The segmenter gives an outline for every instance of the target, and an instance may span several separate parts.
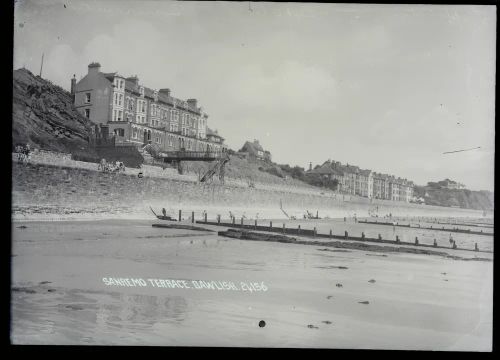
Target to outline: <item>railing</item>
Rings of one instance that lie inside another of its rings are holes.
[[[167,159],[218,159],[223,157],[225,153],[221,152],[194,151],[169,151],[165,152],[160,152],[159,155],[160,156]]]

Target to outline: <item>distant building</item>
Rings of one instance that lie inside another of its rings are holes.
[[[338,191],[345,194],[350,194],[370,198],[382,199],[396,201],[403,201],[410,202],[413,197],[413,190],[414,184],[410,181],[385,174],[376,173],[370,170],[365,170],[349,164],[343,165],[339,162],[329,160],[312,170],[312,163],[306,173],[308,176],[316,174],[332,180],[336,178],[339,184]]]
[[[444,181],[439,182],[439,184],[448,189],[464,189],[466,188],[465,185],[455,181],[449,179],[445,179]]]
[[[310,165],[309,171],[306,172],[306,176],[317,175],[322,177],[328,180],[333,181],[335,178],[338,182],[337,191],[341,191],[343,187],[344,175],[343,171],[335,167],[335,164],[332,164],[330,160],[324,163],[320,166],[312,170],[312,166]]]
[[[94,62],[88,65],[88,73],[77,83],[75,77],[71,80],[71,90],[75,106],[78,111],[95,123],[100,124],[118,144],[132,144],[139,147],[152,143],[164,151],[174,151],[182,149],[190,151],[205,151],[218,152],[228,150],[220,135],[209,137],[207,133],[208,116],[197,103],[196,99],[181,100],[172,96],[170,89],[164,88],[157,90],[149,88],[140,83],[137,76],[124,77],[116,72],[110,73],[101,72],[101,67],[99,63]]]
[[[242,153],[248,153],[247,157],[251,159],[259,160],[264,161],[271,161],[271,154],[269,151],[265,151],[261,145],[260,144],[258,140],[254,140],[253,142],[246,141],[242,148],[241,148],[239,152]]]
[[[206,136],[207,140],[212,142],[214,143],[223,144],[224,140],[224,138],[223,137],[219,135],[217,130],[213,131],[209,128],[207,128],[206,131]]]

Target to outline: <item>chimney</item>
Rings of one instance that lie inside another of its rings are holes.
[[[137,87],[139,80],[137,76],[138,75],[133,75],[135,76],[128,77],[126,80],[133,82]]]
[[[162,88],[164,89],[160,89],[159,92],[160,93],[161,93],[167,96],[168,97],[172,96],[170,94],[171,92],[169,88]]]
[[[197,108],[197,99],[188,99],[187,102],[189,105],[190,106],[194,108]]]
[[[93,73],[97,73],[100,72],[101,65],[97,62],[92,62],[92,63],[88,65],[88,72],[89,74]]]
[[[75,94],[76,80],[76,75],[74,74],[72,79],[71,80],[71,85],[70,92],[74,103]]]
[[[312,169],[312,162],[310,162],[309,167],[309,171],[313,170]]]

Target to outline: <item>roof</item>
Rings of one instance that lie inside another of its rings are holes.
[[[360,171],[359,167],[350,165],[344,165],[346,166],[342,166],[343,171],[349,173],[358,174]]]
[[[243,147],[245,149],[250,150],[254,152],[260,151],[264,152],[264,150],[260,144],[259,145],[258,141],[250,142],[251,141],[246,141]]]
[[[169,96],[166,95],[158,91],[158,100],[162,101],[165,103],[179,107],[196,113],[201,115],[201,108],[188,103],[187,101]],[[112,83],[114,76],[119,76],[125,79],[125,90],[138,94],[140,93],[139,89],[141,86],[135,84],[131,79],[133,78],[137,78],[136,76],[124,77],[120,75],[116,72],[111,72],[107,73],[101,72],[99,73]],[[154,94],[155,90],[147,87],[143,86],[144,90],[144,97],[154,98]],[[213,135],[223,138],[217,134]],[[205,113],[204,117],[208,117]]]
[[[343,172],[340,170],[333,168],[329,162],[325,162],[324,164],[319,167],[315,169],[313,169],[308,172],[309,174],[328,175],[336,175],[343,176]]]
[[[216,131],[214,131],[207,127],[206,134],[206,136],[210,136],[217,137],[221,139],[225,139],[223,137],[219,135]]]

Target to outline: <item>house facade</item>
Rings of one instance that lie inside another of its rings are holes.
[[[177,151],[183,149],[189,151],[208,151],[219,152],[227,150],[224,139],[218,135],[217,141],[207,136],[208,126],[208,115],[199,107],[196,99],[181,100],[172,96],[169,88],[164,88],[157,90],[149,88],[140,83],[137,76],[124,77],[116,72],[112,73],[101,72],[101,65],[95,62],[88,65],[88,73],[78,83],[74,77],[71,81],[71,88],[75,106],[80,113],[95,123],[105,125],[108,129],[110,136],[114,136],[117,144],[133,144],[139,147],[149,144],[154,144],[163,151]]]
[[[241,153],[246,153],[247,158],[264,161],[271,161],[271,154],[269,151],[265,151],[261,145],[260,144],[258,140],[254,140],[253,142],[247,141],[245,143],[241,149],[238,151]]]
[[[339,162],[329,160],[314,169],[310,168],[305,174],[310,175],[317,174],[329,179],[337,179],[339,184],[338,191],[345,194],[356,195],[369,198],[382,199],[396,201],[404,201],[409,202],[413,197],[413,188],[414,184],[410,181],[385,174],[376,173],[370,170],[365,170],[353,165],[343,165]]]

